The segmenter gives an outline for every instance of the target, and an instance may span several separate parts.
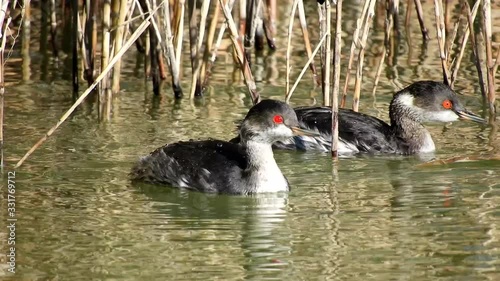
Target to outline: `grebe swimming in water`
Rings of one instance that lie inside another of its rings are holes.
[[[356,153],[389,154],[402,154],[406,155],[430,152],[435,151],[435,145],[430,134],[422,124],[424,122],[449,122],[461,119],[466,119],[481,123],[487,123],[484,119],[466,110],[459,100],[456,93],[449,87],[441,82],[427,81],[418,81],[401,90],[394,95],[389,107],[390,125],[377,118],[347,109],[339,109],[339,154],[343,155]],[[298,136],[282,141],[276,142],[275,147],[285,149],[315,150],[330,151],[331,143],[331,109],[327,107],[301,107],[294,108],[302,127],[318,131],[321,137]]]
[[[266,192],[289,191],[289,185],[287,179],[281,172],[273,156],[272,144],[277,141],[282,141],[297,135],[319,136],[319,134],[300,128],[298,119],[293,109],[283,102],[271,100],[264,100],[250,109],[239,129],[240,143],[234,143],[218,140],[187,141],[169,144],[159,148],[139,160],[130,173],[132,180],[141,181],[158,184],[166,184],[176,187],[212,193],[248,194]]]

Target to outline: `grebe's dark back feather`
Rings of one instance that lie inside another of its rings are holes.
[[[397,147],[396,137],[391,134],[391,127],[386,123],[378,118],[361,113],[348,109],[339,109],[339,136],[343,136],[341,140],[347,144],[354,144],[360,152],[375,153],[393,153]],[[331,136],[331,120],[331,108],[325,107],[298,107],[295,110],[301,123],[307,128],[320,130],[320,134]],[[299,147],[299,149],[307,150],[309,147]]]
[[[155,184],[165,184],[210,193],[240,193],[239,190],[235,190],[234,187],[239,186],[235,182],[248,167],[249,163],[243,147],[236,144],[218,140],[203,140],[199,141],[180,142],[166,145],[157,149],[150,154],[140,159],[139,163],[135,166],[131,172],[131,176],[133,180],[142,181]],[[219,171],[226,170],[228,167],[232,167],[225,173],[213,173],[213,171]],[[189,175],[189,177],[184,177],[181,175]],[[189,159],[197,159],[195,162]]]

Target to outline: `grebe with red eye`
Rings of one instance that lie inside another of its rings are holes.
[[[485,120],[466,110],[459,100],[455,92],[449,87],[441,82],[427,81],[418,81],[401,90],[394,95],[389,107],[390,125],[375,117],[345,109],[339,109],[339,154],[348,155],[356,153],[389,154],[414,154],[431,152],[435,151],[435,145],[430,134],[421,123],[427,122],[451,122],[460,119],[466,119],[485,124]],[[331,109],[326,107],[302,107],[294,109],[303,128],[319,131],[320,137],[299,136],[275,143],[275,147],[285,149],[315,150],[330,151],[331,141]]]
[[[217,140],[208,140],[180,142],[166,145],[157,149],[139,160],[130,173],[132,180],[141,181],[157,184],[165,184],[180,188],[212,193],[247,194],[266,192],[289,191],[289,185],[287,179],[281,172],[273,156],[272,143],[288,139],[296,135],[317,136],[320,134],[299,128],[298,119],[293,109],[283,102],[271,100],[263,100],[249,110],[239,129],[240,143],[234,143]]]

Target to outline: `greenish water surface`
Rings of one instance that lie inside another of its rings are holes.
[[[195,102],[185,99],[179,102],[173,101],[168,83],[161,98],[153,98],[150,84],[135,67],[135,51],[125,65],[122,92],[114,98],[111,120],[99,121],[95,104],[86,103],[16,171],[16,275],[2,275],[17,280],[500,280],[500,161],[487,160],[421,167],[422,160],[417,157],[364,157],[342,158],[335,172],[328,154],[279,151],[275,153],[276,160],[292,185],[292,192],[248,197],[203,194],[144,184],[131,184],[126,175],[137,158],[168,142],[210,137],[228,140],[235,135],[237,122],[243,118],[251,104],[241,79],[235,82],[232,67],[221,57],[207,96]],[[71,105],[71,87],[64,67],[54,68],[57,62],[49,61],[48,75],[38,52],[34,50],[27,80],[24,66],[11,65],[6,97],[5,144],[6,165],[2,185],[15,163],[58,119]],[[375,27],[373,50],[367,53],[361,111],[387,120],[387,107],[394,91],[416,80],[441,79],[436,43],[431,41],[427,49],[410,47],[401,39],[396,58],[385,64],[376,96],[371,95],[377,59],[375,50],[383,40],[382,28]],[[458,156],[498,154],[500,139],[490,128],[471,123],[460,122],[451,124],[428,125],[437,146],[436,159],[445,159]],[[257,58],[253,67],[263,96],[283,100],[285,74],[284,48],[275,53]],[[467,108],[483,114],[473,62],[466,59],[456,88]],[[293,105],[306,105],[321,101],[319,89],[312,90],[311,78],[307,74],[292,101]],[[294,55],[294,78],[305,63],[302,45],[298,41]],[[6,215],[5,194],[2,190],[2,215]],[[415,28],[413,37],[420,45],[419,31]],[[345,27],[353,25],[348,12]],[[278,43],[286,42],[285,35],[280,35]],[[186,64],[185,73],[189,78],[189,69]]]

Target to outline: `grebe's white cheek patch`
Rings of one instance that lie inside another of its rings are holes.
[[[456,121],[460,118],[459,117],[456,113],[451,110],[447,110],[443,111],[436,111],[427,113],[425,117],[426,117],[426,121],[437,122],[451,122]]]
[[[293,133],[291,129],[287,126],[283,124],[281,124],[276,127],[272,129],[272,134],[274,138],[281,140],[286,140],[292,137],[293,137]]]
[[[403,93],[405,94],[400,95],[397,100],[403,105],[412,108],[410,107],[414,107],[414,98],[411,94],[407,93]]]

